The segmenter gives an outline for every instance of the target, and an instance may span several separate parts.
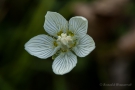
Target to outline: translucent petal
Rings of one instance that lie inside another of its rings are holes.
[[[53,63],[52,68],[53,68],[53,72],[56,74],[62,75],[67,73],[71,71],[76,65],[77,63],[77,59],[76,55],[75,55],[70,51],[67,52],[63,53],[65,52],[61,53],[58,57],[57,56]]]
[[[63,16],[56,12],[51,12],[49,10],[45,16],[45,19],[44,28],[47,33],[55,37],[57,37],[57,33],[61,31],[64,32],[66,32],[68,29],[68,22],[67,21]]]
[[[77,56],[81,57],[85,57],[86,56],[95,49],[95,43],[93,39],[88,35],[85,35],[85,36],[79,39],[78,40],[76,46],[71,49],[76,53]]]
[[[25,45],[25,50],[31,54],[32,55],[42,59],[45,59],[51,56],[56,53],[56,52],[59,48],[60,47],[55,47],[54,44],[55,39],[53,39],[53,38],[46,35],[38,35],[34,37],[29,40]]]
[[[77,17],[72,17],[69,21],[69,30],[75,34],[77,36],[82,37],[86,35],[88,27],[88,22],[86,18],[79,16],[75,16]]]

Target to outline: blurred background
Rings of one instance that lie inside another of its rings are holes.
[[[135,90],[135,0],[0,0],[0,90]],[[42,60],[36,57],[32,56],[24,50],[24,44],[31,38],[37,35],[46,33],[43,27],[44,22],[45,18],[44,17],[47,11],[53,11],[57,12],[61,14],[68,20],[74,16],[84,16],[89,20],[89,24],[88,33],[94,40],[96,44],[96,49],[88,56],[84,58],[78,58],[78,62],[76,67],[69,73],[64,75],[55,75],[52,70],[52,65],[53,59],[49,58],[45,60]]]

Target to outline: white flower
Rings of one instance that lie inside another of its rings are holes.
[[[45,31],[50,35],[44,35],[44,34],[36,36],[29,40],[25,45],[25,50],[29,52],[32,55],[42,59],[45,59],[52,56],[55,59],[52,66],[53,72],[56,74],[62,75],[67,73],[69,72],[76,66],[77,62],[77,56],[82,57],[84,57],[94,50],[95,46],[95,44],[92,38],[87,34],[88,22],[86,18],[80,16],[72,17],[69,21],[69,22],[61,15],[59,13],[53,12],[48,11],[46,15],[45,16],[45,20],[44,27]]]

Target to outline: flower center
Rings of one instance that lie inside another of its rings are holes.
[[[67,34],[65,33],[63,33],[59,36],[58,37],[57,41],[62,42],[60,43],[67,46],[73,41],[71,36],[67,36]]]

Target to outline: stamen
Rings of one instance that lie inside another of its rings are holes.
[[[62,44],[67,46],[68,45],[71,40],[72,42],[72,37],[71,36],[67,36],[67,34],[65,33],[63,33],[59,36],[58,37],[57,41],[61,42]]]
[[[53,43],[56,48],[58,45],[56,41],[53,42],[55,43]]]

